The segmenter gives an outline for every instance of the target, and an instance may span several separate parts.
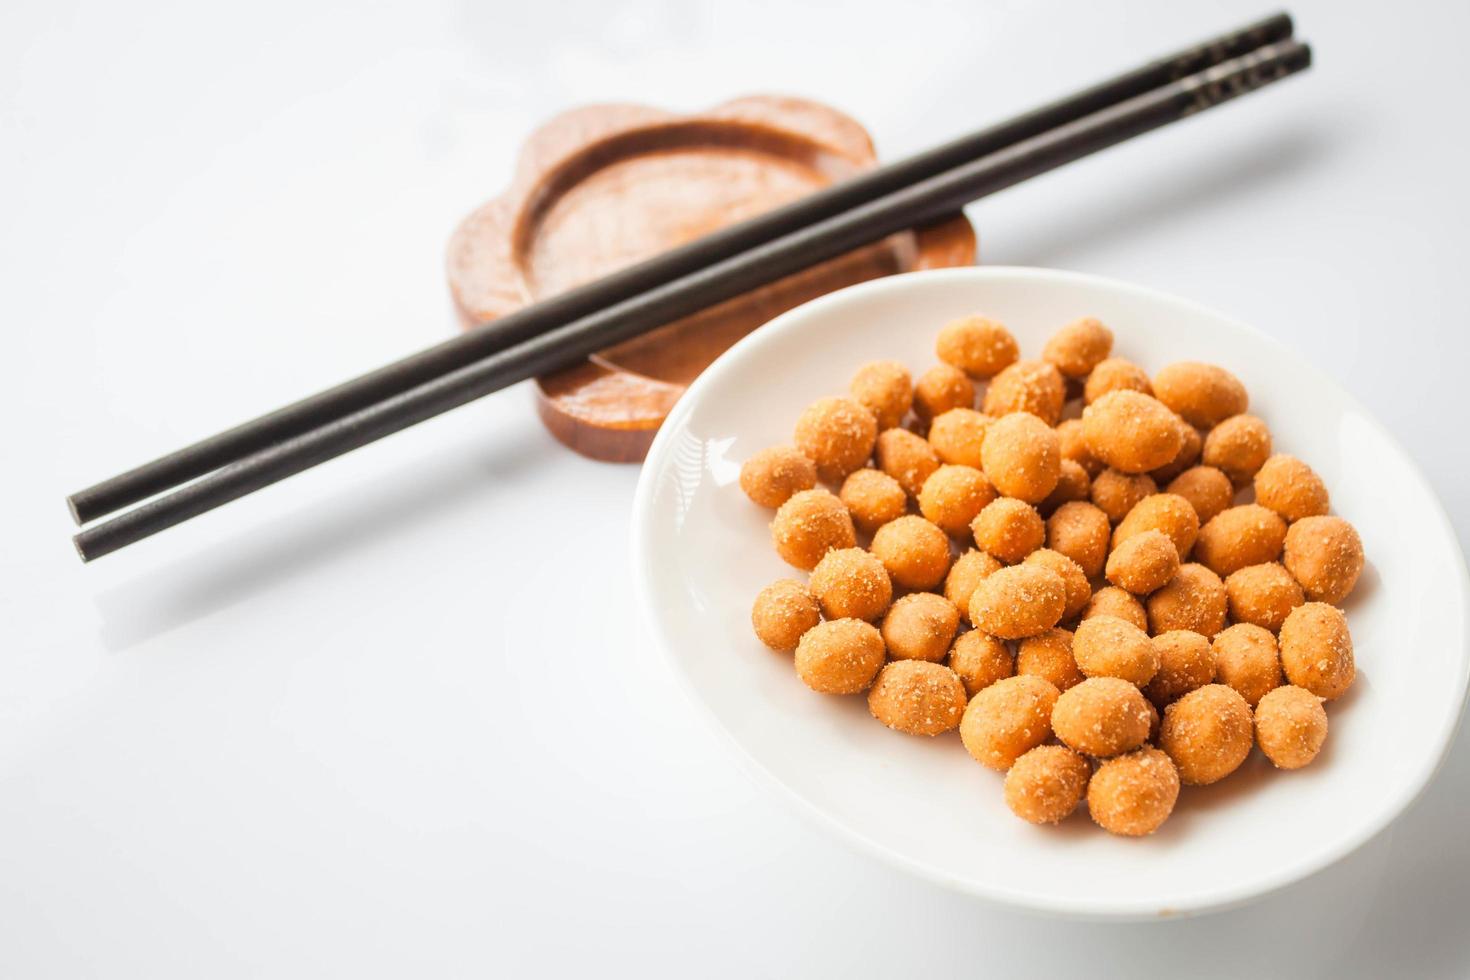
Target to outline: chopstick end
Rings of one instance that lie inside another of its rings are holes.
[[[83,540],[83,534],[73,535],[71,540],[79,558],[85,564],[90,562],[93,556],[89,554],[88,550]]]

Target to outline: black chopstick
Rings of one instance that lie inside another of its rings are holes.
[[[1310,48],[1293,40],[1272,44],[1107,108],[779,238],[550,331],[300,435],[282,441],[169,494],[77,534],[74,539],[82,559],[90,561],[254,491],[514,383],[566,365],[606,347],[901,230],[939,218],[980,197],[1239,96],[1309,67]]]
[[[588,284],[547,299],[477,329],[201,441],[71,495],[67,500],[77,524],[85,523],[179,485],[242,458],[477,361],[493,353],[760,245],[1021,141],[1293,34],[1292,20],[1283,12],[1211,39],[1009,120],[898,162],[881,167]]]

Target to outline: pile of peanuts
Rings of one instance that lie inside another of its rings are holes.
[[[1015,814],[1036,824],[1059,823],[1085,799],[1093,821],[1116,835],[1149,835],[1171,815],[1182,785],[1211,785],[1238,769],[1256,744],[1276,767],[1295,770],[1315,759],[1328,733],[1324,703],[1342,696],[1355,677],[1352,643],[1340,604],[1358,580],[1365,558],[1356,529],[1330,512],[1327,488],[1306,462],[1274,451],[1267,424],[1247,412],[1248,392],[1234,374],[1196,361],[1170,364],[1153,376],[1112,352],[1113,332],[1092,317],[1067,324],[1047,342],[1039,360],[1024,360],[1008,328],[978,315],[949,323],[936,338],[937,364],[914,381],[904,364],[883,360],[860,367],[846,396],[819,398],[797,419],[793,444],[765,449],[743,463],[739,484],[753,502],[776,511],[770,527],[776,552],[810,580],[782,578],[760,592],[751,615],[756,636],[774,651],[793,652],[796,674],[814,691],[835,696],[865,693],[872,716],[895,731],[929,737],[958,729],[963,746],[982,765],[1004,773],[1004,798]]]

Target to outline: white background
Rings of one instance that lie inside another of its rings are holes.
[[[458,217],[502,187],[521,136],[542,117],[571,104],[626,99],[691,110],[751,91],[795,92],[831,102],[863,119],[888,157],[912,151],[1268,11],[1254,3],[918,2],[825,4],[674,2],[137,5],[11,2],[0,13],[0,266],[4,300],[0,585],[0,976],[21,978],[570,975],[732,976],[1121,975],[1465,976],[1468,972],[1470,737],[1464,732],[1432,789],[1395,827],[1335,868],[1253,906],[1199,919],[1128,926],[1079,925],[1005,912],[907,878],[833,841],[748,777],[668,678],[633,609],[625,537],[636,468],[589,463],[542,432],[524,387],[502,393],[85,568],[68,546],[65,492],[449,334],[441,249]],[[1384,420],[1428,472],[1466,542],[1470,526],[1463,364],[1470,355],[1463,281],[1470,266],[1464,3],[1351,4],[1324,0],[1292,8],[1318,59],[1309,75],[1017,188],[973,208],[986,261],[1098,271],[1187,296],[1259,325],[1315,358]]]

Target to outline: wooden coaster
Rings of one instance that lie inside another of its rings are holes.
[[[876,164],[871,138],[854,120],[829,107],[795,97],[755,96],[736,100],[692,116],[632,105],[594,105],[562,113],[534,132],[524,145],[510,189],[468,216],[453,235],[448,250],[448,279],[459,317],[466,329],[829,184]],[[718,355],[751,330],[787,309],[849,284],[903,271],[972,264],[976,254],[975,232],[962,214],[945,221],[890,238],[601,352],[580,364],[537,380],[538,411],[544,423],[559,440],[589,458],[641,462],[658,428],[688,384]]]

